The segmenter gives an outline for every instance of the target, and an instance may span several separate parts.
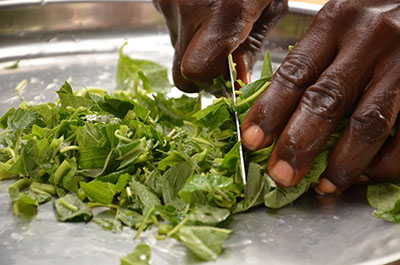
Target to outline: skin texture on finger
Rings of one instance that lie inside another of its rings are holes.
[[[235,50],[240,44],[244,42],[250,33],[254,24],[260,16],[263,10],[267,7],[271,0],[257,1],[234,1],[212,1],[212,5],[209,8],[210,15],[200,26],[194,35],[186,49],[181,66],[182,73],[186,78],[200,82],[209,83],[212,79],[221,75],[227,76],[227,56]]]
[[[325,6],[322,10],[322,15],[316,17],[304,37],[288,55],[282,63],[271,80],[271,84],[267,90],[258,98],[251,108],[242,125],[243,144],[249,150],[253,151],[262,148],[271,144],[280,133],[296,108],[306,88],[315,82],[321,73],[326,69],[336,56],[338,45],[335,31],[332,24],[326,22],[324,14],[330,12]],[[246,130],[254,126],[258,126],[265,133],[261,141],[250,136],[254,134],[247,134]]]
[[[237,78],[246,84],[250,84],[252,69],[256,59],[260,57],[261,53],[264,52],[264,44],[266,41],[269,33],[278,23],[288,10],[288,0],[274,0],[265,9],[258,20],[254,25],[251,32],[245,41],[233,53],[233,59],[236,64]]]
[[[254,142],[269,144],[281,131],[276,129],[275,133],[270,133],[291,116],[290,120],[279,138],[269,161],[268,170],[272,178],[282,186],[294,186],[308,172],[316,155],[321,151],[330,135],[339,124],[343,116],[358,99],[370,80],[376,64],[385,51],[392,51],[394,44],[397,40],[398,25],[391,20],[387,20],[388,16],[384,13],[397,12],[396,8],[387,1],[376,8],[375,3],[370,1],[371,7],[366,9],[361,5],[364,1],[347,2],[338,0],[330,2],[317,17],[324,22],[327,18],[328,24],[333,25],[333,34],[337,40],[337,55],[335,59],[319,78],[317,82],[309,87],[304,94],[290,92],[283,101],[278,89],[285,91],[284,85],[275,90],[274,79],[269,89],[256,102],[246,119],[243,128],[243,141],[246,146],[250,145],[253,150],[264,146],[257,146]],[[246,127],[256,132],[255,124],[264,130],[264,142],[247,135]],[[335,186],[326,179],[322,181],[330,192],[336,191]],[[311,44],[308,51],[312,54],[318,51],[318,46]],[[278,101],[281,108],[270,109]],[[290,79],[286,77],[286,86],[293,84]],[[307,55],[303,54],[299,57],[303,61],[307,59]],[[304,40],[298,44],[294,51],[303,44]],[[296,110],[293,114],[290,109],[293,105]],[[279,69],[274,78],[278,78],[280,74]],[[264,127],[262,122],[267,120]],[[297,105],[300,97],[302,101]],[[363,12],[369,13],[367,17]],[[385,105],[384,101],[379,105]],[[316,32],[313,27],[312,32]],[[253,143],[249,142],[249,138]],[[341,165],[337,165],[339,169]]]
[[[308,88],[304,94],[297,108],[278,140],[270,159],[268,166],[269,172],[272,178],[283,186],[292,186],[298,183],[306,174],[309,170],[316,156],[322,149],[333,132],[340,123],[344,115],[354,103],[363,89],[369,81],[365,76],[371,76],[374,66],[374,60],[375,56],[365,56],[371,53],[366,49],[356,49],[352,46],[348,46],[347,48],[343,49],[330,66],[320,77],[317,82]],[[350,71],[342,71],[347,68]]]
[[[287,0],[200,0],[196,1],[186,0],[152,0],[165,18],[175,50],[173,66],[173,75],[174,81],[178,88],[186,92],[196,92],[209,89],[213,79],[221,75],[227,77],[228,72],[226,56],[233,52],[234,60],[237,64],[238,77],[246,83],[250,82],[251,71],[256,57],[262,50],[268,33],[277,23],[287,10]]]
[[[383,182],[391,181],[400,178],[400,129],[397,129],[395,137],[389,139],[385,144],[368,168],[364,174],[367,177],[372,181]],[[400,119],[397,123],[397,128],[400,128]]]
[[[351,118],[349,123],[343,132],[338,141],[328,160],[328,167],[321,177],[327,179],[336,186],[338,191],[342,191],[354,182],[368,167],[386,140],[397,118],[400,108],[400,71],[390,71],[383,74],[380,70],[380,74],[374,75],[374,79],[369,88],[361,100]],[[319,187],[319,191],[326,192],[323,188]],[[399,89],[392,89],[395,85]]]

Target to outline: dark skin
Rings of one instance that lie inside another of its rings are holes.
[[[243,145],[250,150],[255,150],[268,146],[278,137],[277,143],[268,165],[269,174],[279,185],[288,187],[297,184],[308,172],[314,159],[344,117],[349,117],[349,122],[329,157],[328,166],[315,190],[321,194],[341,192],[358,180],[389,181],[400,177],[400,129],[396,131],[394,137],[388,136],[393,128],[400,123],[398,116],[400,108],[400,0],[330,0],[318,14],[306,34],[284,61],[272,79],[270,87],[260,96],[251,109],[242,126]],[[287,1],[235,1],[229,0],[200,1],[158,0],[159,8],[166,18],[175,48],[174,69],[174,81],[182,91],[194,92],[210,83],[215,76],[227,74],[226,58],[229,53],[233,53],[235,61],[238,65],[239,78],[246,82],[250,82],[249,73],[270,29],[275,25],[287,7]]]
[[[169,29],[172,43],[175,49],[173,65],[173,76],[175,84],[180,90],[191,93],[209,89],[213,79],[221,75],[228,76],[227,56],[232,53],[237,66],[238,76],[244,83],[249,83],[252,68],[263,47],[269,32],[287,12],[287,0],[223,0],[153,0],[156,7],[164,16]],[[225,95],[224,91],[210,91],[217,95]]]

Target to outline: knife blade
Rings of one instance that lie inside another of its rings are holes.
[[[237,132],[238,142],[240,142],[239,152],[240,162],[240,170],[242,178],[243,184],[245,187],[247,183],[246,171],[245,170],[245,165],[243,149],[241,133],[240,127],[240,123],[238,115],[236,108],[236,103],[237,99],[236,95],[235,82],[236,78],[234,73],[235,71],[232,55],[228,55],[228,64],[230,79],[232,89],[232,93],[233,105],[235,119],[236,127]]]

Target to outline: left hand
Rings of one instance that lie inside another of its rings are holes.
[[[215,77],[222,76],[228,76],[227,56],[232,53],[234,60],[237,65],[238,77],[245,83],[249,83],[251,70],[259,54],[263,49],[269,32],[284,15],[288,7],[287,0],[153,0],[154,4],[164,17],[169,30],[172,43],[175,49],[173,64],[173,76],[175,84],[180,90],[187,92],[198,92],[203,89],[216,95],[226,95],[225,91],[208,91]]]

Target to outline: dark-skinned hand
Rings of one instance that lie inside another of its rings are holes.
[[[157,0],[153,0],[156,7],[163,15],[170,32],[171,40],[175,50],[173,65],[173,76],[175,84],[180,90],[187,92],[197,92],[208,89],[214,78],[221,75],[228,77],[227,56],[232,53],[234,60],[237,65],[238,78],[246,83],[250,82],[250,76],[253,65],[262,49],[266,40],[268,32],[274,27],[287,10],[287,0]],[[217,95],[225,95],[224,91],[208,91]]]
[[[315,157],[321,150],[330,136],[346,115],[351,117],[329,157],[328,166],[315,190],[322,194],[341,192],[361,177],[376,181],[387,181],[400,177],[400,120],[399,116],[400,102],[400,0],[330,0],[318,14],[304,37],[286,58],[271,80],[271,84],[267,91],[258,98],[243,123],[242,130],[244,145],[250,150],[256,150],[268,146],[278,137],[275,148],[269,161],[268,170],[272,178],[282,186],[293,186],[301,180],[309,170]],[[397,123],[397,129],[394,137],[388,136]]]

